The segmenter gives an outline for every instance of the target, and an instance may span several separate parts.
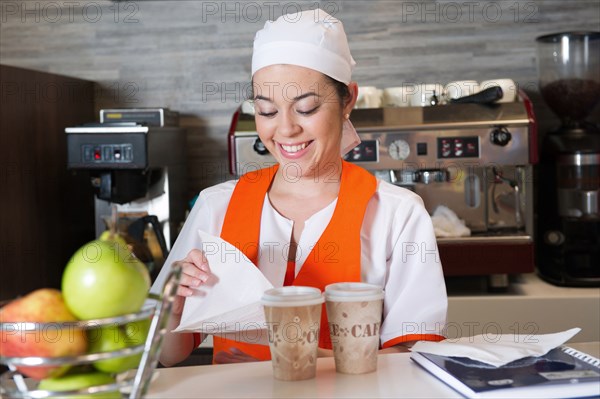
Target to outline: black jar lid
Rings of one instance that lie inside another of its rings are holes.
[[[561,41],[563,37],[567,37],[570,39],[576,40],[578,39],[580,40],[586,38],[590,40],[596,40],[600,39],[600,32],[596,31],[573,31],[569,32],[564,32],[548,34],[541,36],[537,37],[536,40],[537,42],[546,43],[556,43]]]

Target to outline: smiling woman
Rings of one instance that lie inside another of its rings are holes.
[[[279,163],[283,170],[297,175],[287,177],[299,181],[307,178],[313,180],[323,179],[323,174],[330,176],[331,169],[341,172],[340,146],[342,127],[356,100],[357,87],[355,83],[351,83],[349,96],[338,100],[335,86],[321,73],[308,68],[294,65],[281,64],[265,67],[254,74],[254,89],[269,96],[261,94],[255,96],[256,122],[257,130],[262,141]],[[293,87],[298,94],[290,98],[288,90],[269,87],[269,82],[278,81],[282,88]],[[294,168],[286,167],[291,161],[295,164]]]
[[[186,298],[211,277],[211,269],[202,251],[197,232],[201,230],[230,242],[243,252],[275,287],[294,285],[315,287],[323,291],[327,285],[339,282],[365,282],[385,288],[383,319],[380,328],[380,347],[399,351],[415,340],[440,340],[446,317],[447,301],[444,282],[431,221],[420,198],[412,192],[379,180],[365,170],[342,159],[343,155],[357,145],[357,134],[349,120],[357,95],[357,84],[350,79],[354,64],[342,23],[319,9],[282,16],[274,22],[268,21],[255,37],[252,67],[256,127],[261,140],[278,162],[276,166],[246,174],[237,181],[231,181],[203,190],[165,264],[183,259],[183,275],[171,323],[173,328],[177,326]],[[234,341],[214,336],[214,362],[234,362],[270,359],[268,346]],[[166,336],[160,362],[166,365],[178,363],[187,357],[202,337],[187,333],[171,333]],[[324,310],[318,339],[322,353],[331,354],[332,343]],[[417,247],[425,249],[425,254],[409,252],[405,249]],[[280,256],[274,255],[273,248],[284,248]],[[160,275],[154,286],[160,286],[162,279]]]

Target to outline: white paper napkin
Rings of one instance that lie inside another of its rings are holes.
[[[411,351],[427,353],[444,356],[459,357],[465,357],[498,367],[519,359],[531,356],[543,356],[551,350],[565,343],[580,331],[580,328],[574,328],[563,332],[548,334],[533,335],[529,334],[505,334],[498,336],[480,335],[436,342],[420,341],[413,345]]]
[[[436,237],[455,237],[470,236],[471,232],[463,220],[459,219],[455,212],[443,205],[439,205],[435,210],[431,218]]]
[[[198,231],[204,253],[208,261],[213,276],[204,284],[195,290],[195,295],[187,298],[183,311],[180,324],[174,331],[178,332],[189,331],[220,335],[226,335],[238,332],[245,332],[266,328],[264,313],[260,300],[265,290],[273,288],[271,284],[251,261],[240,251],[234,246],[219,238],[202,231]],[[254,333],[248,336],[255,337]]]

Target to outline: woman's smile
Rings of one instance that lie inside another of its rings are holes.
[[[300,157],[308,151],[308,147],[314,142],[311,140],[306,142],[295,144],[288,144],[278,143],[281,151],[282,155],[288,158],[292,158],[296,159],[296,158]]]

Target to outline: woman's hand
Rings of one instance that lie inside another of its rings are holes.
[[[186,298],[193,295],[194,289],[207,281],[211,275],[211,273],[208,262],[203,251],[196,249],[190,251],[186,257],[182,260],[178,262],[182,265],[182,272],[179,287],[178,285],[177,294],[173,306],[173,314],[177,315],[181,315]]]
[[[216,353],[214,357],[214,362],[218,364],[236,363],[247,362],[255,362],[260,360],[255,358],[236,348],[230,348],[230,352],[222,351]]]

